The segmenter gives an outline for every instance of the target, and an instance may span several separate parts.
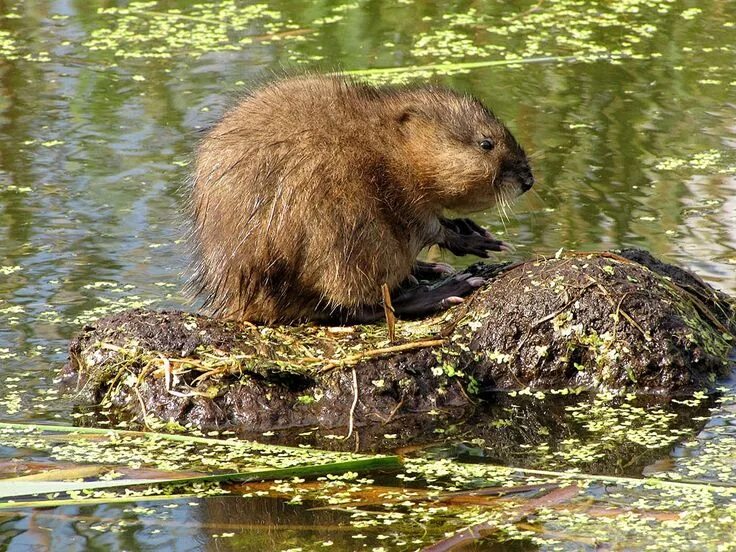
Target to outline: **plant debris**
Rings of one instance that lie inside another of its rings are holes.
[[[552,259],[538,259],[511,266],[474,265],[470,271],[496,275],[461,306],[426,320],[396,324],[396,343],[390,343],[385,324],[338,329],[311,325],[270,327],[213,319],[183,312],[134,310],[114,315],[84,328],[70,345],[70,359],[63,372],[65,382],[75,386],[78,404],[99,405],[142,423],[173,421],[205,430],[226,427],[255,432],[310,426],[326,428],[383,424],[386,433],[391,431],[391,423],[406,427],[406,419],[441,409],[463,411],[494,390],[585,388],[621,392],[636,390],[678,395],[709,387],[730,371],[729,356],[736,327],[733,300],[718,292],[687,271],[660,262],[644,251],[632,250],[615,253],[576,253]]]

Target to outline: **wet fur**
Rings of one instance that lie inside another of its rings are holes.
[[[190,193],[195,270],[189,288],[204,299],[204,306],[212,315],[268,323],[321,319],[337,308],[347,313],[380,303],[383,282],[393,290],[409,276],[420,249],[442,241],[443,229],[438,220],[444,208],[476,210],[488,207],[505,195],[519,195],[518,172],[528,170],[525,154],[505,127],[478,100],[439,88],[378,88],[355,83],[342,77],[308,76],[279,80],[242,99],[204,137],[198,147]],[[497,146],[494,152],[478,151],[479,128],[485,134],[492,134]]]

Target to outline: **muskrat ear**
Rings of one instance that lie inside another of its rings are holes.
[[[418,113],[416,109],[412,107],[405,107],[398,112],[396,119],[399,125],[404,125],[410,120],[416,117]]]

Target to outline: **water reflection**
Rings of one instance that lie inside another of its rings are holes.
[[[71,406],[59,398],[52,374],[64,359],[67,340],[81,325],[110,308],[150,304],[158,308],[187,306],[180,290],[187,269],[180,217],[188,159],[199,129],[211,124],[240,91],[278,71],[354,69],[462,61],[481,54],[497,60],[516,54],[570,56],[598,45],[623,55],[618,61],[588,59],[483,68],[437,77],[442,83],[475,94],[494,108],[530,153],[539,183],[533,194],[519,201],[508,221],[491,211],[478,218],[519,247],[517,257],[553,253],[560,248],[589,249],[636,246],[693,269],[720,288],[736,294],[736,49],[733,43],[736,3],[724,0],[701,3],[589,2],[596,22],[588,24],[580,6],[531,0],[497,3],[369,0],[344,4],[285,0],[269,2],[269,11],[234,24],[206,15],[231,3],[160,0],[152,10],[136,2],[0,0],[0,372],[0,418],[70,421]],[[355,541],[349,533],[336,535],[347,517],[334,513],[307,513],[282,501],[208,500],[206,510],[156,507],[150,514],[156,521],[138,522],[146,516],[112,507],[56,510],[52,515],[7,520],[0,524],[0,542],[47,548],[52,544],[75,550],[93,547],[129,549],[220,547],[209,534],[250,523],[250,542],[259,550],[299,543],[307,533],[314,542],[330,539],[348,549]],[[124,44],[104,43],[127,24],[140,35],[157,28],[165,32],[151,41],[132,33]],[[120,4],[139,11],[131,15],[97,12]],[[242,18],[258,7],[243,0],[232,13]],[[279,534],[276,524],[293,524],[293,529]],[[533,31],[518,29],[533,19]],[[474,261],[444,257],[458,264]]]
[[[299,2],[273,2],[274,13],[256,14],[242,29],[223,36],[246,41],[238,48],[216,45],[193,56],[179,45],[170,57],[146,57],[155,47],[137,40],[111,48],[89,46],[101,32],[119,32],[123,23],[149,30],[145,22],[169,18],[173,35],[195,24],[168,12],[173,9],[191,10],[185,2],[161,1],[152,15],[141,8],[131,21],[95,10],[111,6],[102,1],[89,3],[2,2],[0,30],[8,35],[0,68],[0,246],[4,266],[17,268],[0,278],[0,345],[6,370],[47,370],[63,359],[65,341],[81,323],[110,307],[151,303],[159,307],[187,305],[179,290],[187,271],[180,216],[187,162],[199,129],[211,124],[239,91],[283,67],[323,69],[402,65],[442,61],[442,51],[413,47],[424,34],[431,37],[440,22],[473,30],[466,39],[501,57],[516,49],[549,48],[539,54],[570,53],[575,47],[569,36],[562,41],[522,32],[500,35],[512,15],[543,16],[536,4],[494,5],[472,13],[463,1],[451,4],[373,2],[342,8]],[[519,201],[508,221],[492,210],[479,218],[519,247],[518,257],[552,253],[560,248],[587,249],[638,246],[694,269],[725,290],[736,291],[734,203],[736,80],[729,22],[735,19],[731,2],[713,2],[699,14],[687,14],[679,4],[661,11],[639,38],[626,38],[635,60],[547,63],[487,68],[440,78],[447,85],[477,94],[505,120],[531,154],[539,184],[532,195]],[[717,164],[699,166],[686,162],[714,149],[721,156]],[[603,45],[621,38],[601,26],[592,37]],[[663,168],[662,159],[681,160],[675,168]],[[449,41],[448,60],[462,59]],[[471,20],[460,22],[454,14],[473,13]],[[445,258],[460,265],[474,259]]]

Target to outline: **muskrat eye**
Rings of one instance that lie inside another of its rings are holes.
[[[493,149],[495,145],[493,141],[489,139],[484,139],[479,142],[480,147],[485,150],[489,150],[489,151]]]

